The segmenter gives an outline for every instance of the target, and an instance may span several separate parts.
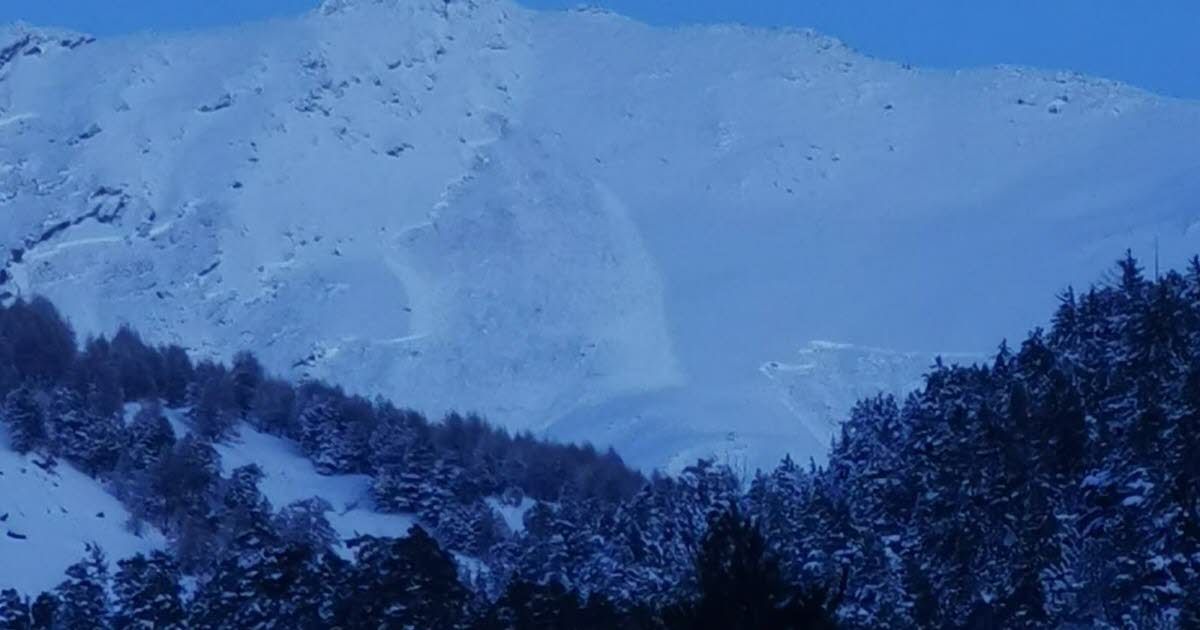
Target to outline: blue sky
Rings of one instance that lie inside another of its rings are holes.
[[[1200,99],[1200,0],[600,0],[591,2],[654,24],[740,22],[755,25],[812,27],[839,38],[867,54],[918,65],[951,68],[1006,63],[1072,70],[1125,81],[1164,94]],[[318,0],[0,0],[0,21],[22,20],[37,24],[63,25],[103,36],[133,31],[191,29],[302,12],[314,6]],[[526,5],[542,8],[565,8],[578,5],[577,0],[523,0]]]

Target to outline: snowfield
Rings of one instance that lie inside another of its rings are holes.
[[[50,470],[42,466],[46,460],[39,456],[22,456],[10,450],[6,431],[0,425],[0,589],[12,588],[29,597],[52,589],[65,579],[64,570],[85,557],[87,543],[96,543],[103,549],[114,572],[116,560],[165,547],[165,538],[153,527],[143,524],[139,535],[129,528],[130,514],[100,483],[61,460]]]
[[[317,472],[309,459],[300,452],[298,445],[287,440],[259,432],[246,424],[238,426],[238,437],[214,445],[221,458],[222,474],[227,475],[239,466],[255,464],[265,473],[258,487],[276,511],[292,503],[319,496],[334,508],[325,514],[341,542],[364,535],[384,537],[405,537],[415,520],[412,515],[382,513],[375,511],[369,494],[370,478],[365,475],[323,475]],[[343,545],[337,551],[348,558],[353,556],[352,552]]]
[[[1018,338],[1048,311],[1048,297],[1068,283],[1085,284],[1130,246],[1147,261],[1157,238],[1164,267],[1200,249],[1200,107],[1095,78],[1016,68],[932,72],[865,57],[821,34],[728,27],[653,28],[597,10],[541,14],[504,1],[338,0],[300,17],[193,34],[99,40],[20,25],[0,28],[0,50],[14,50],[0,69],[0,253],[0,296],[46,294],[87,334],[129,322],[154,341],[178,341],[194,352],[227,359],[236,349],[251,348],[281,375],[320,377],[438,415],[450,409],[478,411],[511,428],[614,446],[634,465],[674,469],[706,454],[751,468],[771,464],[784,453],[821,459],[838,418],[860,394],[914,384],[935,351],[987,353],[999,337]],[[794,356],[814,338],[850,344],[820,362]]]
[[[236,468],[256,464],[264,475],[257,487],[276,512],[290,504],[316,497],[326,501],[331,509],[325,512],[325,516],[341,542],[365,535],[381,537],[404,537],[415,522],[414,515],[376,512],[370,494],[370,478],[366,475],[323,475],[316,470],[311,460],[302,453],[298,445],[292,441],[258,431],[246,423],[240,423],[235,436],[212,444],[220,458],[221,474],[228,477]],[[164,414],[179,437],[190,434],[186,408],[164,410]],[[342,543],[335,550],[346,558],[353,558],[353,552]]]

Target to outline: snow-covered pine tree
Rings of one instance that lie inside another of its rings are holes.
[[[67,579],[58,586],[55,591],[59,601],[54,618],[54,627],[59,628],[84,628],[100,630],[110,627],[108,591],[109,587],[109,577],[106,557],[100,547],[94,544],[88,544],[86,551],[86,557],[66,570]]]
[[[325,474],[344,473],[359,473],[369,470],[371,436],[375,429],[375,414],[369,402],[358,398],[348,398],[338,390],[308,383],[299,392],[297,406],[299,410],[298,421],[301,445],[319,471]]]
[[[271,586],[281,579],[274,562],[279,540],[270,526],[267,514],[255,507],[258,502],[253,495],[258,492],[243,492],[236,489],[226,489],[222,502],[220,523],[222,544],[214,549],[218,556],[214,568],[197,590],[188,607],[188,626],[196,628],[262,627],[271,616],[267,611],[278,602],[271,602]],[[285,588],[287,584],[278,584],[278,588]],[[244,472],[243,477],[251,476]]]
[[[110,343],[105,337],[96,337],[88,340],[73,369],[71,377],[71,387],[80,394],[85,407],[90,413],[102,416],[116,415],[120,412],[124,398],[120,377]]]
[[[27,301],[19,299],[0,313],[0,386],[11,387],[20,382],[48,383],[59,382],[64,378],[77,358],[77,345],[74,333],[53,305],[46,299],[39,296]]]
[[[433,444],[427,439],[419,439],[411,443],[401,456],[399,464],[386,464],[374,479],[372,493],[379,510],[416,513],[429,525],[436,527],[442,510],[449,497],[446,488],[445,466],[437,459]]]
[[[398,542],[399,551],[411,568],[406,589],[405,606],[413,627],[445,628],[449,629],[466,627],[469,617],[469,595],[458,580],[457,568],[451,555],[445,551],[420,526],[414,526],[409,535]]]
[[[333,529],[325,515],[333,507],[325,500],[318,497],[294,502],[281,508],[273,519],[273,525],[283,540],[293,544],[309,546],[317,550],[326,550],[339,542],[337,532]]]
[[[220,440],[230,435],[240,417],[234,398],[232,379],[225,367],[209,363],[201,363],[195,369],[195,378],[189,387],[188,400],[190,407],[188,414],[192,426],[198,435],[210,440]]]
[[[221,524],[221,543],[235,548],[239,545],[256,550],[266,545],[277,536],[270,526],[272,510],[268,501],[258,489],[258,484],[264,477],[261,468],[254,464],[239,466],[231,472],[228,479],[221,480],[216,518]]]
[[[785,583],[778,564],[761,533],[735,506],[730,506],[726,512],[715,517],[698,548],[695,560],[695,596],[668,609],[664,618],[669,627],[742,628],[783,628],[788,627],[822,629],[836,627],[832,616],[826,608],[829,599],[826,590],[801,592]]]
[[[386,539],[363,537],[351,542],[357,559],[348,595],[342,605],[348,616],[343,622],[352,627],[441,628],[450,629],[464,627],[469,620],[468,595],[459,581],[453,559],[419,526],[414,526],[407,537],[400,539]]]
[[[181,597],[180,572],[174,560],[167,554],[155,551],[148,557],[140,554],[118,561],[118,568],[113,581],[114,606],[113,611],[113,628],[117,630],[148,628],[163,629],[183,628],[184,610]]]
[[[295,544],[275,538],[262,531],[247,533],[226,555],[206,581],[200,586],[188,609],[188,628],[304,628],[341,627],[345,613],[336,600],[339,593],[344,594],[346,564],[305,544]]]
[[[331,471],[333,467],[332,462],[325,460],[326,445],[334,440],[336,436],[337,412],[332,393],[307,385],[300,388],[297,402],[299,441],[304,451],[314,462],[318,469],[323,472]]]
[[[57,630],[58,625],[60,601],[57,595],[52,592],[43,592],[36,597],[30,606],[30,630]]]
[[[492,546],[504,538],[506,529],[502,520],[491,507],[480,499],[470,503],[452,502],[442,509],[435,533],[439,542],[448,549],[475,557],[483,556]]]
[[[9,630],[29,630],[31,622],[28,600],[13,589],[6,589],[0,592],[0,629]]]
[[[266,378],[257,385],[251,405],[252,409],[250,420],[258,430],[277,436],[292,438],[296,437],[295,414],[295,390],[290,383],[278,379]]]
[[[46,438],[45,420],[42,405],[38,399],[38,391],[27,383],[9,392],[5,398],[3,408],[0,413],[8,429],[10,447],[18,453],[26,453],[40,446]]]
[[[162,358],[160,354],[147,346],[136,332],[127,326],[121,326],[113,337],[110,346],[110,359],[114,365],[124,400],[157,400],[161,395],[159,378],[163,372]]]
[[[155,516],[167,525],[174,534],[172,544],[175,557],[185,571],[193,571],[210,565],[214,559],[217,531],[214,507],[217,500],[220,475],[219,457],[211,444],[189,433],[178,441],[154,468],[151,480],[154,493],[161,498],[162,512]]]
[[[74,390],[60,386],[52,392],[50,407],[46,417],[48,443],[52,452],[71,461],[93,475],[110,470],[116,465],[122,448],[122,427],[119,417],[92,410]]]
[[[360,474],[370,471],[371,439],[377,428],[377,420],[374,407],[367,399],[355,396],[342,398],[339,403],[336,439],[326,447],[331,451],[329,457],[334,463],[336,471],[340,473]]]
[[[234,356],[232,367],[230,371],[232,391],[232,401],[236,409],[244,419],[253,409],[257,390],[264,379],[264,370],[256,357],[248,351],[241,351]]]
[[[163,455],[175,445],[176,437],[169,421],[165,418],[159,405],[152,402],[143,405],[124,429],[124,447],[121,452],[121,463],[130,470],[147,470],[159,461]]]
[[[185,350],[177,345],[171,345],[162,349],[163,360],[162,389],[162,395],[167,405],[173,408],[181,407],[187,403],[188,393],[188,387],[194,377],[194,369],[191,361]]]

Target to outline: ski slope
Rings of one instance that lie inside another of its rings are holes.
[[[819,33],[724,26],[660,29],[594,10],[542,14],[503,0],[339,0],[303,16],[206,32],[98,40],[21,25],[0,29],[0,49],[15,51],[0,68],[0,248],[0,295],[47,294],[88,334],[129,322],[155,341],[177,341],[199,354],[223,358],[249,347],[281,375],[321,377],[437,415],[447,410],[478,411],[506,426],[619,447],[626,460],[641,467],[675,468],[708,454],[753,469],[785,454],[821,459],[838,417],[861,391],[854,361],[829,360],[813,375],[785,369],[813,339],[836,340],[848,354],[881,356],[870,389],[911,384],[935,351],[978,355],[1040,323],[1057,289],[1089,283],[1128,247],[1148,259],[1157,238],[1163,266],[1200,251],[1200,107],[1100,79],[1021,68],[929,71],[866,57]]]

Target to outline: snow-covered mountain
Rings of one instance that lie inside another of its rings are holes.
[[[1095,280],[1094,273],[1130,246],[1147,260],[1156,238],[1165,266],[1200,248],[1200,106],[1073,74],[1002,68],[962,72],[925,71],[867,58],[817,33],[722,27],[657,29],[602,12],[538,13],[505,1],[339,0],[302,17],[195,34],[105,40],[17,25],[0,31],[0,295],[47,294],[86,332],[106,332],[127,321],[152,338],[220,356],[249,347],[281,374],[322,376],[359,391],[380,392],[433,414],[448,409],[477,410],[508,426],[619,445],[633,464],[674,466],[695,455],[715,452],[759,466],[785,453],[820,457],[831,428],[819,411],[843,409],[865,389],[847,384],[863,369],[854,359],[818,361],[822,374],[797,383],[794,353],[814,338],[922,353],[880,354],[869,382],[891,387],[915,380],[933,351],[987,352],[997,336],[1016,336],[1040,321],[1049,304],[1028,297]]]

